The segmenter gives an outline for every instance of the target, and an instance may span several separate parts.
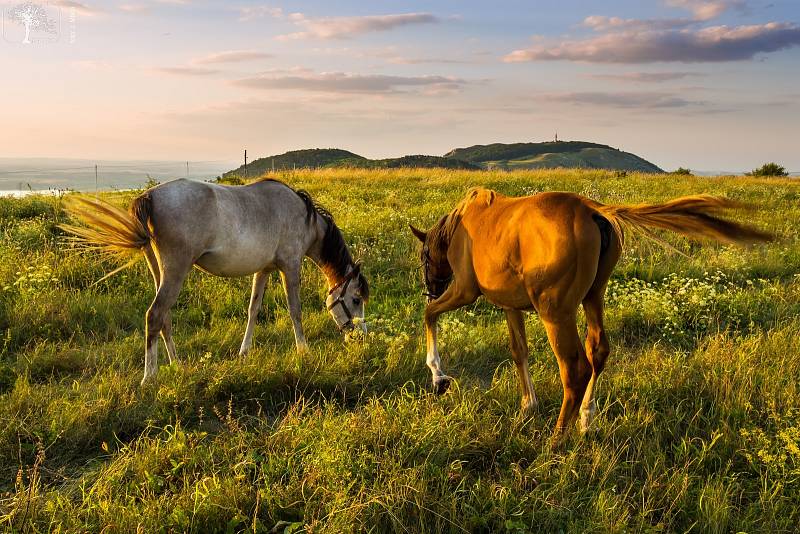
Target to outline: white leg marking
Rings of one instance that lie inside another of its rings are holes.
[[[580,432],[585,433],[590,430],[596,414],[595,387],[597,375],[593,373],[586,390],[580,410]]]
[[[522,400],[522,409],[525,414],[529,416],[533,414],[538,407],[538,403],[532,382],[532,379],[529,372],[528,372],[525,379],[526,393]]]
[[[428,329],[427,336],[427,352],[426,361],[427,365],[431,371],[434,390],[437,394],[443,394],[448,388],[452,378],[446,375],[441,368],[441,361],[438,350],[437,333],[438,326],[434,325]]]
[[[155,338],[153,342],[146,348],[145,359],[145,365],[144,376],[141,383],[143,385],[155,379],[158,369],[158,338]]]

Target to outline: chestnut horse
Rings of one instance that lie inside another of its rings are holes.
[[[768,241],[772,237],[767,233],[720,218],[720,212],[741,206],[731,200],[705,195],[683,197],[661,204],[644,204],[633,206],[604,205],[572,193],[550,192],[520,198],[508,197],[487,189],[474,188],[459,205],[427,232],[411,227],[414,234],[423,244],[421,256],[429,301],[423,314],[427,341],[427,364],[432,373],[434,389],[439,395],[448,389],[451,379],[443,372],[437,345],[437,319],[443,313],[472,303],[481,295],[504,310],[510,334],[510,346],[521,387],[523,412],[529,413],[538,406],[528,367],[528,350],[522,311],[536,311],[543,321],[551,347],[558,361],[563,389],[563,399],[554,434],[556,443],[576,419],[580,408],[580,427],[583,432],[589,429],[595,414],[595,386],[609,354],[609,345],[603,323],[603,301],[608,280],[621,255],[624,240],[623,227],[640,230],[657,240],[647,227],[671,230],[692,238],[702,238],[729,243]],[[579,304],[584,308],[588,330],[584,348],[579,338],[576,322]]]

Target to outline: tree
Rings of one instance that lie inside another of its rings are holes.
[[[750,176],[769,177],[784,176],[788,176],[788,173],[784,167],[777,164],[773,162],[767,163],[756,169],[746,174]]]
[[[692,174],[691,170],[687,168],[679,167],[679,168],[672,172],[671,174],[677,175],[692,176]]]
[[[55,21],[51,20],[48,15],[46,10],[43,6],[35,4],[31,2],[28,2],[18,5],[8,10],[7,14],[10,20],[25,26],[25,37],[23,41],[24,44],[31,44],[30,37],[32,31],[40,31],[48,33],[56,33],[56,28]]]

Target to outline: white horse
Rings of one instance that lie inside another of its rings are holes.
[[[359,328],[365,332],[364,303],[369,297],[368,283],[353,259],[339,229],[328,211],[315,204],[305,191],[297,191],[278,181],[267,179],[244,186],[226,186],[179,179],[154,187],[136,198],[126,212],[98,199],[76,196],[68,198],[67,211],[86,226],[61,225],[82,245],[111,254],[135,257],[107,277],[131,265],[143,255],[155,282],[156,296],[146,315],[146,335],[144,384],[157,375],[158,335],[163,338],[170,361],[178,362],[171,334],[170,311],[192,266],[217,276],[232,277],[254,274],[246,330],[239,354],[244,356],[251,347],[254,327],[269,273],[277,270],[281,273],[298,352],[307,351],[307,344],[302,328],[299,290],[302,259],[307,256],[321,269],[328,283],[327,308],[341,331]]]

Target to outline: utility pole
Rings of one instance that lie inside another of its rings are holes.
[[[189,163],[187,160],[186,165],[186,177],[188,180],[189,176]]]
[[[248,176],[247,163],[247,151],[245,148],[244,153],[244,170],[245,178],[249,177]]]
[[[96,163],[95,165],[95,187],[96,193],[98,190],[98,167]]]

